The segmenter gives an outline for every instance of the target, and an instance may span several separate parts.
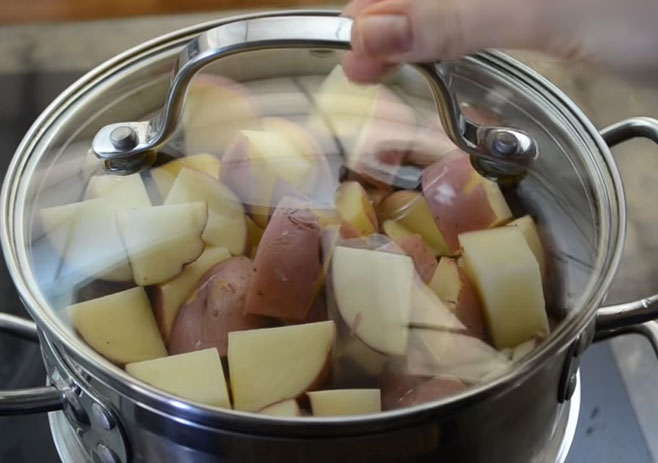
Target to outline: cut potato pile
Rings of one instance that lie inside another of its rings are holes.
[[[91,348],[141,382],[195,403],[288,419],[311,415],[319,417],[368,414],[422,404],[452,396],[507,371],[515,362],[530,354],[550,333],[543,288],[550,273],[537,225],[529,215],[514,217],[499,186],[477,174],[468,157],[450,143],[437,120],[405,103],[396,93],[381,85],[364,87],[350,84],[338,66],[317,90],[309,113],[302,120],[261,116],[258,101],[246,87],[222,77],[203,76],[192,83],[182,127],[184,157],[157,163],[150,171],[122,177],[107,174],[91,176],[80,202],[42,209],[36,218],[53,251],[61,257],[63,268],[91,282],[65,312],[77,332]],[[410,172],[416,174],[416,186],[405,187]]]

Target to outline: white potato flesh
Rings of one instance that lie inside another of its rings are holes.
[[[338,389],[334,390],[315,391],[307,393],[311,406],[312,412],[314,416],[334,416],[357,415],[373,413],[377,413],[381,411],[381,395],[379,389]]]
[[[327,367],[331,350],[335,339],[335,324],[331,321],[233,332],[228,334],[228,360],[231,386],[235,410],[255,412],[273,403],[298,397],[310,388],[321,378]]]
[[[162,390],[177,396],[191,401],[223,408],[231,408],[227,386],[220,357],[216,348],[210,348],[202,350],[150,360],[127,364],[125,368],[127,373],[142,381]]]
[[[546,277],[546,266],[545,257],[541,240],[537,227],[533,219],[528,215],[515,219],[515,220],[506,225],[511,226],[516,226],[524,236],[528,245],[535,256],[539,265],[542,277]]]
[[[536,336],[543,337],[547,335],[549,330],[539,266],[522,233],[515,227],[501,227],[501,228],[465,233],[459,235],[467,274],[476,287],[484,307],[485,318],[494,344],[497,348],[513,347]]]
[[[411,294],[414,276],[414,264],[409,256],[371,250],[337,246],[334,251],[332,266],[332,286],[337,307],[343,319],[355,335],[371,348],[386,354],[403,355],[407,350],[408,329],[411,305]]]
[[[143,288],[137,287],[131,289],[70,306],[68,310],[75,328],[86,342],[95,350],[108,359],[118,364],[123,364],[163,357],[168,355],[152,312],[148,298]]]
[[[296,417],[301,416],[301,411],[295,399],[288,399],[271,405],[266,407],[259,411],[259,415],[260,414],[271,416],[284,417]]]
[[[165,282],[181,272],[183,265],[197,259],[204,249],[204,244],[201,238],[207,219],[207,205],[203,202],[167,205],[141,209],[118,210],[116,215],[122,242],[129,258],[135,283],[141,286],[151,285]]]
[[[99,175],[90,177],[85,194],[85,199],[94,199],[101,198],[107,201],[118,209],[139,208],[151,207],[151,203],[143,181],[139,173],[135,173],[127,176],[111,175]]]
[[[171,187],[164,203],[166,205],[182,204],[196,202],[206,202],[208,209],[208,221],[203,233],[203,239],[208,245],[225,247],[234,255],[240,255],[244,253],[248,238],[244,210],[237,196],[217,179],[195,169],[183,167],[180,171]]]
[[[97,198],[71,204],[44,209],[40,211],[41,224],[51,245],[56,249],[66,264],[83,277],[92,277],[115,281],[128,281],[132,280],[132,274],[126,253],[122,244],[115,219],[115,206],[105,199]]]

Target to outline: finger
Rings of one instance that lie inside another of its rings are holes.
[[[362,56],[354,52],[348,52],[343,56],[342,61],[343,69],[347,77],[354,82],[363,83],[368,83],[377,82],[383,76],[396,67],[395,65],[384,63],[378,60]]]
[[[548,11],[548,2],[541,0],[433,0],[381,0],[358,11],[352,30],[352,46],[360,54],[388,62],[417,62],[456,57],[485,48],[525,48],[542,49],[556,30],[555,14]]]
[[[346,5],[342,11],[342,16],[353,17],[357,15],[364,9],[373,4],[383,0],[352,0]]]

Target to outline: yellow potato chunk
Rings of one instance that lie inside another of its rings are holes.
[[[126,372],[142,381],[172,394],[191,401],[223,408],[231,408],[228,391],[221,361],[216,347],[157,359],[133,363],[126,365]]]
[[[376,413],[381,411],[380,389],[342,389],[340,390],[332,390],[316,391],[307,393],[314,416],[334,416],[355,415],[372,413]]]
[[[74,327],[91,347],[106,358],[118,364],[124,364],[167,356],[166,350],[144,289],[140,287],[130,289],[70,306],[68,310],[71,316]]]
[[[502,227],[500,228],[459,234],[466,272],[476,287],[484,307],[485,318],[494,344],[497,348],[513,347],[535,336],[546,336],[549,330],[539,265],[524,236],[517,227]]]

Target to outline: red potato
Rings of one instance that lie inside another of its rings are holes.
[[[301,324],[314,323],[329,320],[327,308],[326,297],[324,293],[320,293],[315,297],[312,305],[306,316],[303,320],[299,321],[291,321],[283,320],[288,324]]]
[[[370,183],[386,187],[394,178],[400,164],[413,141],[418,124],[413,110],[385,85],[360,85],[352,83],[344,74],[340,66],[336,66],[326,79],[315,96],[318,111],[312,115],[309,125],[313,127],[321,126],[332,135],[343,148],[346,159],[346,167],[363,177]]]
[[[429,284],[430,287],[434,292],[459,319],[468,329],[468,333],[487,342],[488,338],[482,307],[476,290],[463,269],[454,258],[442,257],[437,266]]]
[[[497,184],[484,178],[477,173],[471,165],[469,157],[465,153],[456,152],[435,163],[424,170],[422,177],[422,190],[428,205],[434,217],[436,224],[451,252],[456,253],[459,249],[458,235],[464,232],[491,228],[511,220],[512,214]]]
[[[432,378],[413,376],[391,372],[385,372],[380,378],[380,382],[382,406],[383,410],[393,410],[408,407],[438,400],[458,393],[465,389],[466,385],[457,378],[445,377],[436,377]]]
[[[414,265],[416,270],[423,282],[428,283],[432,278],[438,265],[438,263],[431,250],[419,234],[412,234],[400,238],[395,241],[398,246],[409,256],[413,259]]]
[[[322,264],[320,256],[321,248],[321,236],[318,218],[308,209],[289,208],[290,201],[286,198],[279,205],[264,233],[255,257],[255,270],[247,294],[244,314],[258,314],[291,321],[301,321],[306,317],[311,307],[316,289],[315,285],[316,279],[321,278]]]
[[[243,313],[248,285],[253,274],[253,263],[248,257],[237,256],[217,264],[204,274],[193,294],[180,309],[171,333],[169,344],[169,353],[173,355],[212,347],[216,347],[222,356],[226,355],[229,332],[269,327],[271,323],[267,318]]]
[[[182,131],[184,136],[184,149],[186,155],[194,155],[200,153],[209,153],[221,156],[233,137],[239,130],[259,127],[260,111],[248,89],[239,83],[219,75],[205,74],[198,74],[192,81],[188,92],[183,115]]]
[[[375,211],[364,188],[357,181],[349,181],[342,183],[336,192],[335,201],[336,207],[344,221],[351,225],[358,230],[361,235],[369,235],[377,232],[378,228],[378,223]]]
[[[269,220],[273,208],[286,196],[305,196],[318,203],[331,204],[337,181],[332,175],[324,154],[319,145],[310,133],[292,122],[277,118],[266,118],[262,123],[264,131],[242,130],[235,138],[222,159],[221,180],[235,191],[245,204],[254,222],[264,228]]]
[[[445,255],[450,253],[444,237],[439,230],[428,204],[423,195],[415,191],[401,190],[391,194],[376,208],[379,219],[383,224],[384,232],[394,239],[408,234],[419,233],[436,256]]]

